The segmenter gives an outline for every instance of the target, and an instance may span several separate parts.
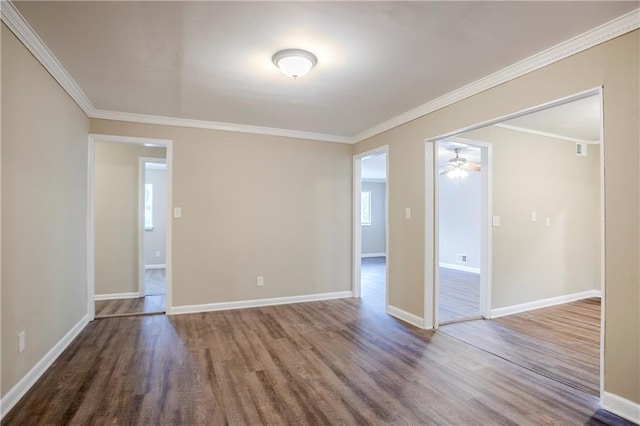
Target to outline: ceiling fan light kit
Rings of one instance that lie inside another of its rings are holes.
[[[480,171],[481,167],[480,164],[474,163],[468,163],[466,159],[459,156],[461,148],[454,148],[455,156],[454,158],[449,159],[447,166],[440,174],[446,174],[447,177],[456,181],[456,184],[458,184],[460,180],[465,178],[469,175],[467,169],[478,171]]]
[[[305,75],[317,64],[317,57],[312,53],[308,51],[300,49],[285,49],[275,53],[272,58],[272,62],[287,76],[296,79]]]

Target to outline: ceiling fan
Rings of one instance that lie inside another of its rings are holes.
[[[455,157],[450,159],[447,164],[443,167],[441,167],[440,175],[446,174],[449,178],[454,179],[458,181],[468,175],[468,170],[477,171],[481,171],[481,165],[478,163],[469,162],[464,158],[459,156],[461,148],[457,147],[452,150],[455,154]]]

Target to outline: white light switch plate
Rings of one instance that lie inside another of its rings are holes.
[[[181,218],[182,216],[182,209],[179,207],[174,207],[174,218]]]
[[[405,219],[411,219],[411,208],[407,207],[406,209],[405,207]]]
[[[500,220],[500,216],[493,216],[492,219],[492,226],[495,227],[499,227],[501,224]]]

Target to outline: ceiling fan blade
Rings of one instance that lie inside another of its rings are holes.
[[[468,163],[463,166],[464,169],[476,171],[480,172],[481,170],[481,165],[477,163]]]

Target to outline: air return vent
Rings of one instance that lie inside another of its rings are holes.
[[[587,144],[585,143],[577,142],[576,145],[576,155],[579,156],[587,156]]]

